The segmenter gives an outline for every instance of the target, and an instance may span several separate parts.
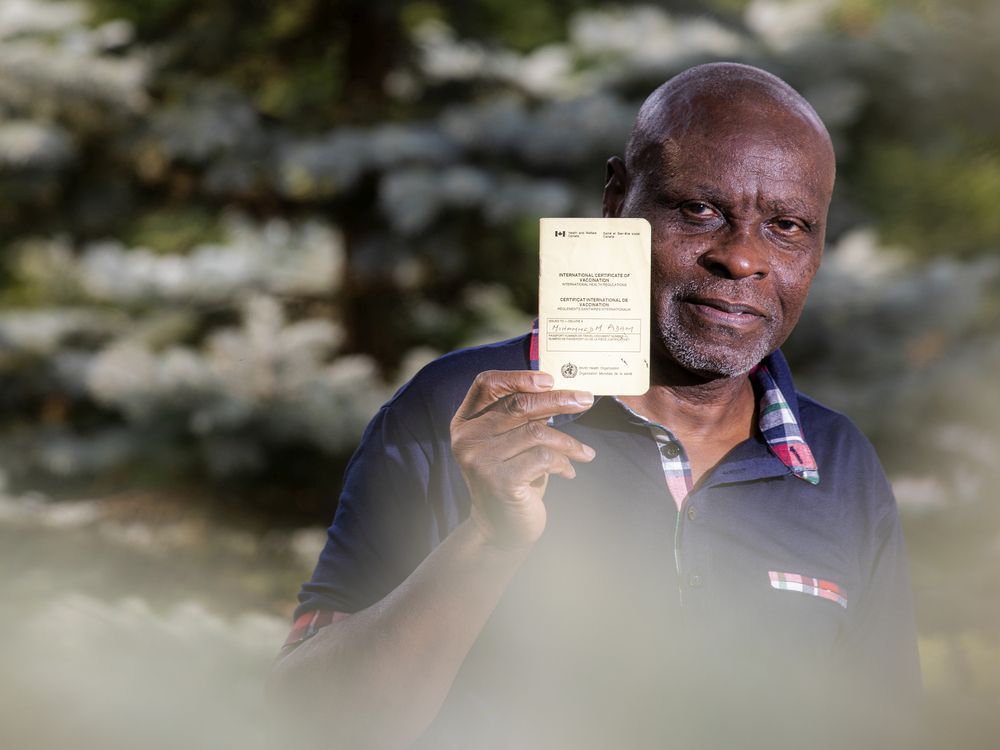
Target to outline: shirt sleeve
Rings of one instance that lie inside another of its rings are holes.
[[[318,611],[351,614],[376,603],[400,585],[427,556],[467,516],[471,499],[450,447],[450,421],[477,374],[488,369],[524,369],[527,365],[527,336],[503,342],[454,352],[427,365],[383,406],[369,424],[345,472],[343,487],[327,540],[311,578],[300,590],[294,618],[298,623],[305,614]],[[316,623],[302,630],[302,634],[317,630]]]
[[[428,503],[428,487],[431,467],[426,450],[427,439],[422,440],[407,427],[399,414],[407,409],[395,399],[379,411],[367,428],[360,445],[347,467],[342,491],[332,525],[328,530],[327,540],[310,581],[302,587],[295,616],[297,622],[308,612],[319,610],[354,613],[378,601],[400,584],[440,540],[435,517]]]

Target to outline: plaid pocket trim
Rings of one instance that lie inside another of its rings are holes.
[[[833,582],[792,573],[775,571],[769,571],[770,584],[772,588],[780,590],[796,591],[829,600],[846,609],[847,605],[847,599],[838,585]]]

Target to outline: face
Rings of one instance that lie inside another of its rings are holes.
[[[660,356],[689,372],[705,377],[732,376],[744,374],[787,338],[797,321],[821,258],[827,209],[833,181],[832,154],[812,126],[789,114],[761,119],[734,117],[731,108],[724,116],[704,118],[712,127],[689,127],[650,149],[649,168],[628,176],[621,161],[609,165],[611,175],[605,194],[606,215],[645,217],[651,223],[653,242],[652,294],[654,346]]]

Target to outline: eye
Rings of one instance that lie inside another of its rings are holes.
[[[781,234],[789,236],[796,235],[802,233],[809,233],[810,229],[808,224],[800,220],[787,217],[780,217],[770,221],[771,227]]]
[[[717,211],[710,205],[700,201],[689,201],[681,204],[680,209],[683,214],[688,217],[701,220],[713,218],[717,215]]]

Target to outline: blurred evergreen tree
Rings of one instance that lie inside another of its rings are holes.
[[[175,347],[198,363],[198,388],[163,375],[162,392],[136,391],[163,402],[166,444],[199,435],[183,465],[235,475],[268,469],[268,457],[302,441],[325,453],[350,444],[368,402],[344,420],[345,438],[275,427],[251,409],[227,421],[193,419],[226,367],[213,348],[216,334],[254,328],[253,293],[280,301],[276,331],[322,315],[334,328],[319,359],[291,360],[326,367],[355,356],[373,370],[353,370],[386,389],[408,372],[422,346],[438,351],[522,330],[535,305],[537,216],[598,213],[604,158],[620,151],[639,100],[655,85],[690,63],[736,58],[781,74],[814,102],[833,132],[841,162],[830,239],[863,222],[918,256],[994,253],[1000,231],[991,203],[1000,176],[998,67],[992,56],[1000,29],[1000,15],[987,2],[783,2],[776,0],[603,4],[578,0],[521,3],[445,0],[237,2],[233,0],[91,0],[85,3],[18,0],[36,11],[34,20],[0,23],[0,235],[0,299],[9,307],[37,307],[31,326],[7,334],[8,412],[67,433],[93,435],[110,428],[153,430],[118,395],[96,390],[94,373],[128,341],[176,366]],[[325,269],[322,283],[303,283],[302,268]],[[330,232],[323,241],[312,228],[317,221]],[[802,365],[825,362],[813,349]],[[71,307],[89,312],[43,317]],[[250,399],[265,412],[269,396]],[[217,428],[221,447],[205,437]]]

